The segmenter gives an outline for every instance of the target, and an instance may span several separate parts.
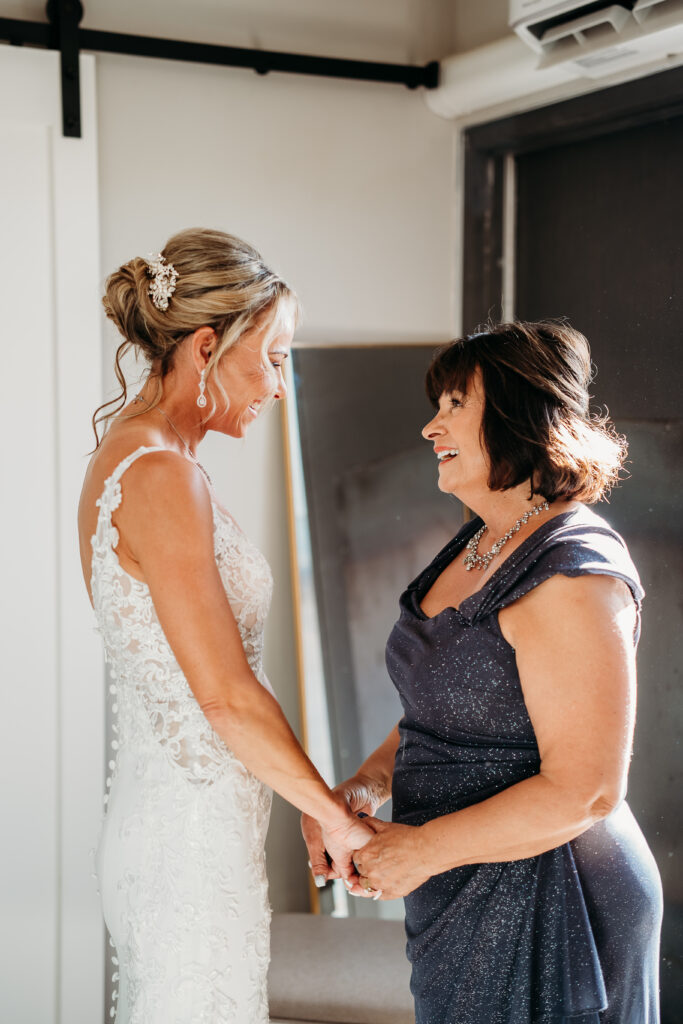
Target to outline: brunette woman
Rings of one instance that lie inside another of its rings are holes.
[[[586,338],[564,323],[515,323],[493,326],[457,341],[436,354],[427,376],[427,391],[436,413],[422,432],[437,459],[439,488],[454,495],[476,513],[400,597],[400,617],[387,643],[387,665],[403,704],[404,716],[385,742],[340,789],[354,809],[371,814],[391,795],[394,823],[369,820],[377,835],[354,856],[363,889],[384,899],[405,896],[407,938],[418,1024],[654,1024],[658,1019],[658,949],[662,902],[656,865],[625,799],[635,712],[636,652],[642,587],[623,540],[590,506],[617,481],[625,444],[607,421],[589,413],[590,356]],[[312,852],[321,846],[314,822],[305,818],[304,827]]]

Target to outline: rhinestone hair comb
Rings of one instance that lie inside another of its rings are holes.
[[[161,311],[168,310],[169,300],[176,288],[176,284],[179,275],[172,264],[167,262],[165,258],[161,253],[155,254],[150,253],[146,261],[148,265],[148,272],[152,278],[149,290],[149,294],[155,307]]]

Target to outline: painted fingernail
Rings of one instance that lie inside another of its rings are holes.
[[[352,889],[352,885],[347,879],[343,879],[344,884],[349,891],[353,890]]]
[[[383,892],[381,889],[376,891],[375,895],[372,897],[373,901],[376,901],[382,896]]]
[[[326,876],[321,874],[314,876],[314,881],[317,888],[324,888],[327,882]]]
[[[308,860],[308,865],[309,869],[312,869],[312,864],[311,860]]]

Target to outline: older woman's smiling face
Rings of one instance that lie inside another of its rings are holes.
[[[486,488],[489,474],[489,461],[482,445],[481,428],[484,405],[484,395],[481,372],[477,368],[469,383],[467,393],[456,391],[442,394],[439,399],[439,409],[433,418],[422,430],[422,436],[433,445],[435,454],[438,459],[439,487],[442,491],[456,495],[464,500],[466,494],[473,489]]]

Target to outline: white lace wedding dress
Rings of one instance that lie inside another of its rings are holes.
[[[106,814],[96,862],[106,924],[115,946],[116,1024],[264,1024],[268,1021],[267,982],[270,913],[265,870],[264,846],[272,792],[246,769],[211,728],[194,697],[158,622],[148,587],[122,570],[114,549],[119,539],[111,514],[122,502],[121,476],[136,459],[159,448],[141,447],[127,457],[107,480],[100,500],[96,534],[92,539],[92,595],[110,669],[114,736]],[[262,668],[263,628],[272,593],[272,576],[264,558],[229,517],[213,503],[215,557],[251,669],[263,685],[270,688]]]

